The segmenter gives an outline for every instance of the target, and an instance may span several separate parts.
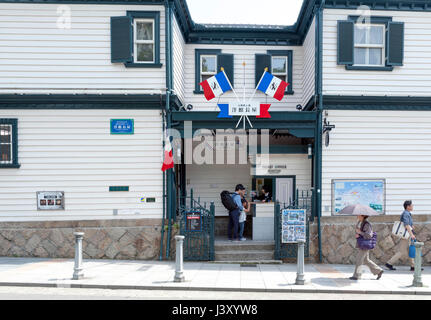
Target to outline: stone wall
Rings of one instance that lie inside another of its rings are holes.
[[[71,221],[39,222],[0,222],[0,256],[25,257],[68,258],[74,258],[74,239],[73,232],[80,231],[85,232],[83,243],[83,259],[123,259],[154,260],[159,259],[160,251],[161,227],[161,219],[137,219],[125,220],[93,220]],[[170,256],[172,259],[175,249],[175,242],[174,237],[177,232],[173,227],[170,248]],[[165,256],[167,232],[165,230],[163,257]]]
[[[355,226],[357,221],[357,217],[321,217],[322,253],[323,263],[338,264],[355,264],[356,251]],[[398,216],[377,216],[368,218],[377,234],[377,244],[375,248],[370,251],[370,258],[379,265],[383,265],[395,254],[398,243],[400,239],[392,235],[392,227],[394,222],[400,218]],[[423,255],[422,261],[423,265],[431,265],[431,215],[413,215],[415,231],[418,241],[424,242]],[[317,220],[313,225],[314,230],[312,237],[313,255],[318,255],[317,245]],[[398,261],[402,265],[408,265],[406,261]]]

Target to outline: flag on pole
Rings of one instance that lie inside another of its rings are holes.
[[[164,161],[161,170],[164,171],[165,171],[174,167],[173,155],[172,148],[169,137],[166,137],[165,147],[164,152]]]
[[[257,89],[263,92],[267,95],[271,96],[280,101],[283,99],[286,88],[289,84],[286,82],[276,77],[265,70],[265,71],[260,81]]]
[[[207,100],[208,101],[209,101],[214,98],[220,96],[224,93],[230,90],[232,90],[232,87],[224,71],[220,72],[214,76],[200,83],[204,91],[204,95]]]

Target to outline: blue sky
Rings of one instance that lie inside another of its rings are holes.
[[[296,22],[303,0],[214,0],[186,0],[192,17],[193,21],[197,23],[239,24],[259,24],[282,25],[292,25]]]

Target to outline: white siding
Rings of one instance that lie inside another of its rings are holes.
[[[304,42],[303,46],[304,50],[303,83],[303,93],[302,104],[304,108],[309,100],[315,93],[315,18],[314,18]]]
[[[346,20],[348,16],[357,14],[355,10],[324,9],[323,46],[323,95],[358,95],[425,96],[429,96],[431,92],[431,12],[385,11],[371,11],[372,16],[386,16],[393,17],[393,21],[404,22],[405,29],[404,50],[404,66],[394,67],[393,71],[365,71],[345,70],[345,66],[337,65],[337,20]]]
[[[57,21],[61,15],[57,13],[58,4],[22,4],[2,3],[0,9],[0,93],[13,92],[38,93],[42,92],[59,93],[119,93],[123,92],[138,93],[158,93],[166,87],[165,68],[165,21],[164,6],[130,5],[67,4],[71,11],[71,29],[57,29]],[[163,68],[126,68],[122,63],[111,63],[110,22],[110,16],[125,16],[128,10],[143,11],[160,11],[160,58]]]
[[[293,50],[293,87],[294,95],[286,95],[281,102],[267,96],[263,93],[258,91],[255,96],[254,101],[265,103],[271,103],[270,111],[294,111],[297,104],[301,104],[303,99],[303,47],[298,46],[294,47],[238,45],[213,45],[187,44],[185,54],[185,103],[194,105],[193,111],[218,111],[217,102],[217,98],[207,102],[203,94],[194,94],[195,86],[195,49],[221,49],[223,53],[234,54],[234,86],[237,94],[242,101],[245,76],[245,93],[246,99],[250,98],[255,88],[255,54],[266,54],[268,50]],[[220,97],[219,103],[225,103],[231,101],[236,101],[235,96],[231,90]],[[243,61],[246,64],[244,73]]]
[[[250,175],[250,165],[199,165],[193,164],[191,165],[187,165],[186,171],[187,179],[187,194],[190,195],[190,189],[193,189],[195,199],[199,197],[202,204],[206,201],[208,209],[211,201],[214,201],[215,205],[215,212],[216,216],[226,216],[229,214],[220,201],[220,193],[224,190],[234,192],[236,184],[242,183],[249,193],[251,189],[252,183],[252,179]]]
[[[0,118],[18,118],[18,158],[21,165],[19,169],[0,169],[0,221],[100,219],[121,218],[161,218],[162,214],[162,134],[160,111],[155,110],[0,110]],[[65,191],[66,211],[37,211],[36,198],[36,191]],[[110,135],[110,119],[129,118],[134,119],[134,135]],[[129,186],[129,192],[109,192],[109,186]],[[114,209],[139,211],[139,215],[135,213],[114,215]],[[156,203],[140,203],[140,197],[156,197]]]
[[[369,179],[380,178],[386,179],[386,214],[400,214],[403,209],[402,205],[405,200],[412,200],[415,206],[414,212],[418,214],[430,214],[431,203],[431,111],[341,111],[329,110],[327,119],[337,127],[330,132],[330,143],[328,147],[323,146],[323,159],[322,168],[323,172],[322,191],[322,214],[330,216],[331,204],[331,179],[346,179],[365,178]]]
[[[173,85],[175,93],[176,93],[181,101],[184,102],[184,65],[185,43],[184,38],[174,15],[173,20],[173,81],[174,85]]]

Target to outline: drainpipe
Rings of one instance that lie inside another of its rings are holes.
[[[166,175],[164,170],[163,175],[163,195],[162,200],[163,204],[163,208],[162,215],[163,213],[162,219],[161,238],[160,247],[160,251],[159,260],[161,261],[163,258],[163,244],[164,236],[165,216],[166,208],[165,204],[166,198],[165,185],[165,181]],[[165,125],[165,115],[163,111],[162,113],[162,129],[164,129]],[[165,142],[164,137],[163,140],[162,145],[163,149],[163,153],[164,155]]]
[[[172,0],[165,0],[165,30],[166,52],[165,56],[166,66],[166,104],[165,109],[167,121],[166,126],[168,128],[172,127],[171,126],[170,97],[172,88],[172,58],[171,54],[172,32]],[[173,211],[172,194],[173,190],[172,186],[173,180],[173,173],[170,168],[167,172],[167,194],[166,198],[167,202],[167,210],[168,228],[166,248],[166,253],[165,257],[168,258],[170,249],[170,241],[172,229],[172,219]]]
[[[321,224],[320,226],[322,198],[321,194],[322,186],[322,120],[323,104],[322,83],[323,79],[322,74],[323,66],[322,68],[323,58],[322,50],[323,28],[323,11],[325,0],[322,0],[317,13],[317,34],[318,42],[317,53],[318,57],[317,88],[318,103],[317,110],[317,124],[316,147],[316,172],[316,181],[315,185],[316,195],[316,213],[318,225],[318,235],[319,257],[319,262],[322,262]]]

